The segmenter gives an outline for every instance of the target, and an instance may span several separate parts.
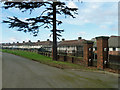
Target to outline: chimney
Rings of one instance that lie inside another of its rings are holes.
[[[48,38],[47,41],[50,41]]]
[[[64,37],[62,40],[63,41],[65,41]]]
[[[40,40],[36,41],[39,42],[40,42]]]
[[[22,42],[25,43],[25,41]]]
[[[78,37],[78,40],[81,40],[82,38],[83,37]]]
[[[30,42],[31,42],[31,40],[27,41]]]

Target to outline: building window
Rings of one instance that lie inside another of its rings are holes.
[[[116,51],[116,48],[113,48],[113,51]]]
[[[111,48],[109,48],[109,51],[113,51],[113,49]]]

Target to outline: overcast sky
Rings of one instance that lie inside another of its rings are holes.
[[[62,33],[62,37],[60,39],[64,38],[67,40],[73,40],[79,38],[77,37],[81,37],[85,39],[89,40],[98,36],[105,36],[118,35],[118,3],[116,2],[82,2],[84,3],[76,2],[69,2],[66,4],[70,7],[76,7],[80,10],[78,10],[78,14],[75,19],[69,17],[65,18],[63,17],[65,16],[57,16],[57,18],[63,21],[63,22],[64,23],[57,28],[64,29],[65,31],[66,32]],[[44,41],[48,39],[52,40],[52,38],[48,36],[52,33],[47,29],[41,28],[39,33],[37,37],[33,37],[32,34],[28,33],[20,32],[16,31],[16,29],[11,29],[7,27],[10,27],[6,24],[1,23],[2,28],[0,28],[2,31],[2,42],[15,42],[20,41],[18,42],[26,41],[30,40],[34,42],[38,40]],[[34,17],[40,14],[40,9],[35,10],[30,16],[29,13],[30,12],[22,13],[17,9],[12,9],[6,10],[2,9],[2,11],[0,14],[0,20],[5,20],[7,16],[8,17],[17,16],[22,19],[24,20],[26,18],[30,17]]]

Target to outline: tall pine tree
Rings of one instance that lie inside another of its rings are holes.
[[[77,14],[78,14],[77,11],[79,9],[75,8],[70,8],[63,2],[58,1],[56,2],[5,2],[3,8],[6,9],[13,8],[17,8],[23,12],[30,11],[30,15],[34,9],[44,7],[44,11],[40,13],[40,15],[34,18],[28,18],[24,21],[15,16],[14,15],[11,19],[11,17],[8,17],[8,20],[3,20],[3,23],[7,23],[9,24],[9,28],[17,28],[17,31],[30,32],[35,36],[37,36],[39,31],[40,26],[41,27],[48,28],[48,29],[52,28],[51,33],[52,31],[53,39],[53,60],[57,60],[57,38],[61,37],[61,32],[64,32],[64,30],[58,30],[56,27],[56,25],[58,25],[62,24],[62,21],[57,19],[56,20],[56,16],[57,14],[61,15],[70,16],[73,18],[75,18],[74,15]]]

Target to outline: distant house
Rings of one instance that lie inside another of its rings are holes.
[[[70,55],[79,56],[83,56],[83,49],[84,41],[85,41],[87,40],[80,38],[82,37],[78,37],[78,39],[76,40],[69,40],[61,39],[63,40],[57,43],[58,48],[57,46],[58,53],[64,53]],[[50,51],[51,53],[52,49],[53,42],[48,39],[46,40],[48,41],[42,41],[38,40],[37,42],[31,42],[30,40],[27,42],[23,41],[22,43],[16,42],[18,43],[12,42],[14,43],[4,43],[0,44],[1,47],[4,48],[19,49],[37,49],[42,50],[44,49],[46,51]],[[108,41],[109,49],[109,54],[112,55],[120,55],[120,36],[111,36]],[[94,43],[93,49],[94,53],[97,53],[97,45],[96,40],[97,39],[93,38],[90,40],[95,42]]]
[[[108,41],[109,45],[109,54],[114,55],[120,55],[120,36],[111,36]]]
[[[78,40],[68,40],[62,39],[62,41],[58,42],[58,48],[57,46],[58,53],[62,52],[63,53],[67,53],[69,55],[79,56],[83,56],[83,42],[86,40],[81,38],[82,37],[78,37]],[[37,49],[46,51],[50,51],[51,53],[52,49],[53,42],[48,39],[46,40],[48,41],[42,41],[38,40],[37,42],[31,42],[30,40],[27,42],[23,41],[22,43],[16,42],[18,43],[12,42],[14,43],[7,43],[3,44],[2,48],[3,47],[4,48],[19,49]]]
[[[12,44],[10,43],[2,43],[2,48],[12,48]]]
[[[120,36],[110,36],[108,40],[109,54],[112,55],[120,55]],[[96,53],[97,49],[96,38],[95,40],[94,38],[90,40],[94,41],[94,46],[93,50],[94,50],[96,54],[97,52]]]
[[[58,50],[57,48],[58,52],[64,52],[70,55],[73,54],[71,55],[75,54],[73,55],[77,54],[77,56],[83,56],[83,42],[86,40],[81,38],[81,37],[78,37],[78,40],[67,40],[63,39],[61,40],[63,41],[59,42],[58,46]]]
[[[26,49],[31,49],[32,45],[32,43],[30,39],[28,42],[23,41],[23,43],[19,43],[15,44],[19,47],[17,48]]]
[[[46,50],[47,51],[52,51],[52,48],[53,42],[48,39],[46,40],[48,41],[39,41],[35,44],[37,45],[36,48],[38,45],[39,49],[40,47]]]
[[[14,43],[4,43],[2,44],[2,48],[6,48],[15,49],[38,49],[42,48],[47,51],[52,51],[52,40],[51,42],[48,38],[47,41],[42,41],[38,40],[37,42],[31,42],[30,40],[27,42],[23,41],[22,43],[16,42],[18,43],[12,42]]]

